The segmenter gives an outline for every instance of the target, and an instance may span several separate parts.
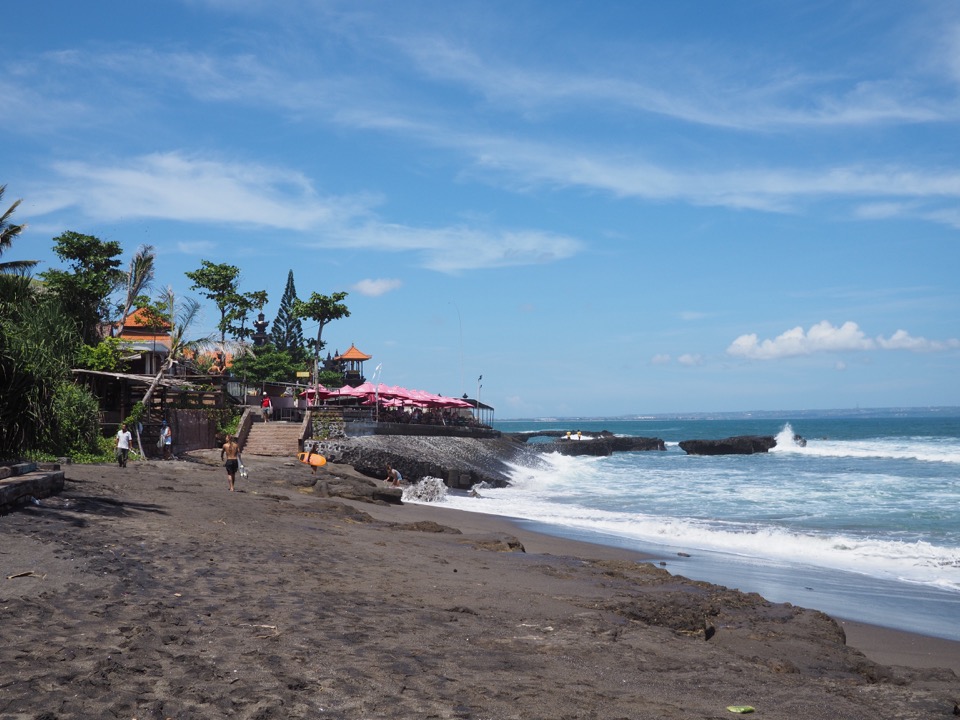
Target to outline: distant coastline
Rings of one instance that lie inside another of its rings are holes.
[[[944,417],[960,417],[960,406],[860,408],[834,409],[794,410],[767,410],[636,414],[590,416],[553,416],[518,418],[503,418],[496,420],[494,424],[502,422],[556,422],[579,421],[583,422],[611,420],[628,421],[661,420],[712,420],[769,419],[783,420],[808,419],[823,419],[919,417],[939,416]]]

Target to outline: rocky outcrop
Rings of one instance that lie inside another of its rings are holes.
[[[666,451],[666,447],[664,441],[659,438],[612,436],[609,441],[613,451],[617,452],[636,451]]]
[[[528,464],[536,461],[536,455],[527,447],[507,439],[480,439],[445,437],[375,435],[315,442],[317,451],[332,462],[346,464],[368,477],[382,480],[386,475],[386,464],[398,468],[406,482],[415,482],[427,477],[438,477],[452,488],[468,488],[481,482],[498,487],[507,487],[511,468],[508,463]]]
[[[618,436],[605,430],[598,433],[573,435],[565,431],[551,430],[538,432],[509,434],[509,439],[526,445],[532,450],[543,452],[556,452],[564,455],[577,456],[608,456],[615,452],[646,451],[666,451],[665,442],[659,438],[636,437],[632,436]],[[529,440],[538,437],[550,437],[557,438],[554,443],[529,443]]]
[[[578,440],[569,440],[562,438],[552,443],[540,443],[531,445],[530,448],[536,448],[542,452],[556,452],[564,455],[575,456],[608,456],[615,452],[646,451],[666,451],[664,441],[658,438],[630,437],[617,437],[612,435],[607,437],[600,437]]]
[[[687,440],[679,443],[680,448],[690,455],[718,455],[766,453],[777,444],[774,436],[763,436],[747,435],[715,440]]]

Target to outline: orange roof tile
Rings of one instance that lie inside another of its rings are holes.
[[[148,327],[149,321],[146,312],[143,308],[139,308],[124,319],[123,324],[124,328],[143,328]],[[168,321],[161,322],[159,327],[163,329],[168,329],[172,326]]]
[[[344,353],[336,358],[336,360],[358,360],[362,361],[371,359],[373,355],[367,355],[356,348],[354,344],[351,344],[351,347]]]

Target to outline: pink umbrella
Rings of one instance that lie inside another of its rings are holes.
[[[332,391],[321,385],[317,384],[316,386],[307,389],[300,393],[300,397],[306,397],[309,401],[313,401],[315,394],[320,400],[330,395]]]

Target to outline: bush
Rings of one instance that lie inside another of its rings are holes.
[[[44,449],[56,455],[72,456],[99,453],[99,406],[96,398],[86,389],[63,380],[57,385],[53,394],[52,422],[48,430]]]

